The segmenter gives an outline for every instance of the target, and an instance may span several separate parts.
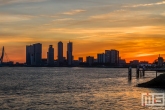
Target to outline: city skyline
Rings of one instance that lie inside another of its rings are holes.
[[[71,55],[73,58],[69,60],[71,60],[71,61],[75,60],[79,60],[79,58],[87,59],[85,58],[89,57],[94,57],[92,58],[97,59],[99,58],[98,55],[102,55],[100,56],[103,57],[102,54],[106,55],[107,54],[112,54],[107,52],[112,51],[117,51],[118,53],[118,58],[120,58],[126,60],[126,63],[130,63],[132,61],[146,61],[150,63],[154,63],[153,62],[158,59],[157,58],[158,56],[162,56],[163,58],[163,55],[162,54],[156,55],[154,56],[154,60],[150,62],[151,61],[144,59],[145,60],[141,60],[136,57],[129,60],[125,59],[126,58],[121,57],[121,53],[119,56],[119,50],[115,49],[108,49],[110,50],[106,49],[101,51],[102,52],[95,53],[91,55],[90,53],[90,55],[88,54],[85,56],[78,56],[74,57],[75,56],[74,53],[76,52],[72,51],[73,50],[74,50],[73,42],[70,42],[70,41],[66,43],[66,44],[61,41],[57,42],[57,44],[54,45],[48,45],[46,53],[43,50],[43,44],[41,43],[36,43],[28,45],[26,45],[26,49],[24,50],[25,52],[25,58],[24,60],[26,61],[20,62],[18,63],[26,63],[27,61],[27,47],[32,48],[33,45],[35,49],[35,45],[39,45],[37,44],[41,45],[41,47],[39,46],[40,49],[39,50],[41,54],[41,59],[45,59],[49,60],[47,59],[48,57],[48,52],[50,48],[54,48],[53,49],[54,60],[58,60],[57,61],[62,63],[64,61],[60,62],[62,61],[59,61],[58,56],[60,51],[61,55],[59,56],[63,56],[63,61],[65,57],[65,59],[67,59],[67,55],[68,51],[67,51],[68,49],[71,50]],[[110,62],[111,60],[115,60],[117,58],[109,57]],[[107,57],[105,56],[104,55],[105,59],[105,63],[106,63]],[[5,63],[6,60],[8,60],[10,59],[5,59],[5,58],[3,59]],[[61,50],[63,50],[62,52],[61,54]],[[17,62],[19,61],[15,61],[13,62]],[[56,47],[55,45],[56,45],[58,46]],[[66,45],[66,47],[63,46]],[[9,60],[11,61],[13,61],[13,60]],[[84,60],[85,62],[87,61],[85,60]],[[7,54],[6,51],[5,53]],[[30,53],[33,54],[35,53]],[[148,57],[147,55],[146,57]]]
[[[1,49],[4,45],[7,54],[11,61],[24,63],[26,58],[25,45],[33,44],[39,42],[43,44],[42,53],[42,57],[45,58],[47,57],[47,49],[49,45],[53,45],[55,52],[55,58],[57,58],[57,42],[61,41],[64,43],[63,48],[64,55],[66,58],[66,51],[67,43],[70,39],[74,44],[74,52],[73,50],[74,59],[78,59],[78,57],[82,57],[85,59],[86,56],[92,56],[97,57],[97,53],[101,53],[108,49],[115,49],[120,51],[120,56],[128,62],[132,60],[139,60],[143,61],[146,60],[152,63],[158,56],[160,53],[162,57],[165,57],[165,36],[165,10],[164,12],[165,0],[141,0],[135,1],[129,0],[117,1],[109,1],[105,0],[101,1],[97,0],[88,0],[84,1],[78,0],[59,0],[37,0],[33,1],[29,0],[8,0],[6,1],[0,1],[0,16],[1,14],[0,23],[0,39],[1,37],[0,45]]]
[[[121,59],[120,55],[118,50],[112,49],[108,50],[104,50],[106,51],[102,53],[97,53],[97,58],[94,58],[94,56],[86,56],[86,61],[83,61],[83,57],[78,56],[80,57],[78,59],[74,59],[73,51],[74,49],[73,42],[69,41],[67,44],[67,57],[63,57],[63,43],[64,42],[60,41],[58,43],[58,49],[57,58],[58,59],[54,58],[55,54],[54,50],[53,45],[49,45],[47,54],[47,58],[43,58],[42,55],[42,45],[41,43],[37,43],[30,45],[26,45],[26,63],[23,63],[27,66],[61,66],[59,67],[66,66],[78,66],[82,65],[86,66],[103,65],[103,64],[111,66],[125,66],[126,62],[125,63],[125,59]],[[18,62],[17,64],[19,64]],[[4,51],[4,48],[3,49]],[[3,53],[2,54],[3,56]],[[13,65],[13,62],[12,63]]]

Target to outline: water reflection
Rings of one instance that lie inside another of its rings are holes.
[[[146,110],[149,109],[141,106],[141,93],[148,92],[164,92],[164,90],[156,89],[139,88],[134,86],[139,83],[150,80],[155,74],[152,73],[148,74],[146,72],[146,78],[141,79],[137,80],[136,77],[134,68],[133,70],[133,77],[130,83],[128,80],[127,76],[128,70],[126,69],[99,68],[1,68],[0,74],[1,78],[0,83],[0,109],[27,109],[31,110],[36,109],[62,109],[66,110],[71,109],[76,109],[80,110],[89,109],[94,109],[121,110],[142,109]]]

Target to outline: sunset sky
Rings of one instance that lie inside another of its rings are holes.
[[[146,60],[153,62],[158,56],[160,53],[165,58],[165,0],[0,0],[0,48],[5,45],[5,50],[10,60],[17,62],[25,62],[25,49],[26,45],[33,44],[38,42],[43,44],[43,58],[46,58],[46,53],[50,44],[54,45],[55,51],[55,58],[57,58],[57,42],[61,40],[64,44],[64,56],[66,56],[66,44],[69,40],[73,42],[73,54],[76,59],[82,56],[84,57],[88,55],[96,57],[97,53],[101,53],[105,50],[112,49],[116,49],[120,51],[120,56],[128,62],[133,59]],[[1,49],[0,52],[1,55]]]

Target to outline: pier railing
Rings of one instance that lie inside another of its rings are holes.
[[[157,73],[160,72],[165,72],[165,68],[144,68],[146,67],[141,68],[137,67],[136,70],[136,78],[138,79],[145,76],[145,71],[155,71],[156,72],[156,76],[157,78]],[[132,80],[132,69],[130,66],[128,69],[128,79],[131,80]]]

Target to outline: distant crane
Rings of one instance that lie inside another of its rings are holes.
[[[4,63],[3,62],[4,54],[5,53],[4,50],[4,45],[2,49],[2,54],[0,58],[0,64]]]

